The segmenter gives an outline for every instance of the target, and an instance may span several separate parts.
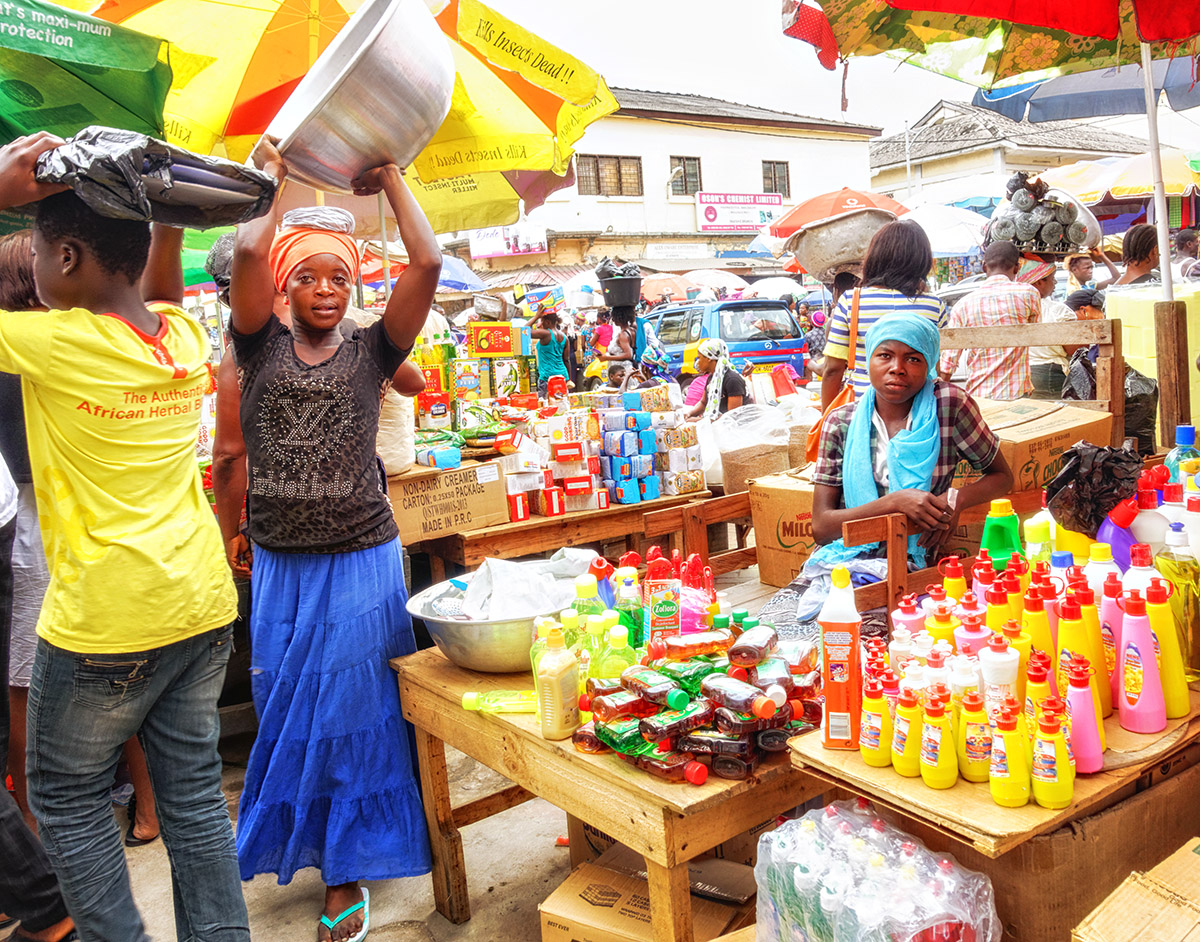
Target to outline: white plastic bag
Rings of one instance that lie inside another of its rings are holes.
[[[702,417],[695,422],[698,441],[701,452],[701,461],[706,483],[710,485],[723,485],[723,470],[720,452],[713,434],[713,424],[709,419]]]
[[[574,582],[576,577],[585,573],[597,554],[590,550],[564,547],[547,560],[519,561],[487,558],[471,578],[464,595],[463,612],[471,620],[498,620],[546,614],[568,608],[576,597]]]

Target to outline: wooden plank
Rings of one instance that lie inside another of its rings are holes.
[[[1044,323],[1036,323],[1008,326],[959,328],[943,328],[939,331],[942,351],[990,347],[1001,348],[1073,344],[1111,344],[1114,333],[1113,322],[1106,320]]]
[[[715,576],[751,567],[757,564],[757,547],[746,547],[740,549],[729,551],[710,557],[709,563]]]
[[[511,785],[501,790],[454,808],[454,821],[459,829],[526,802],[537,796],[518,785]]]
[[[693,942],[693,926],[689,877],[687,863],[666,867],[646,857],[652,934],[653,942]]]
[[[1143,738],[1119,729],[1115,715],[1106,721],[1122,751],[1110,750],[1113,768],[1076,778],[1073,803],[1067,809],[1049,810],[1031,803],[1021,808],[1003,808],[992,801],[987,783],[974,784],[959,780],[951,789],[932,791],[920,780],[898,776],[891,768],[874,769],[866,765],[857,751],[825,750],[819,737],[810,733],[793,738],[789,743],[794,762],[812,773],[892,807],[971,845],[988,857],[998,857],[1034,836],[1054,830],[1070,820],[1086,816],[1101,807],[1109,797],[1141,776],[1147,769],[1200,738],[1200,693],[1193,692],[1191,717],[1171,723],[1163,733]],[[1128,756],[1141,754],[1141,760],[1123,766]],[[1184,734],[1176,735],[1179,728],[1187,728]],[[1157,743],[1158,750],[1144,751]]]
[[[1182,301],[1155,303],[1154,308],[1156,354],[1159,389],[1160,433],[1163,446],[1169,449],[1175,445],[1175,429],[1178,424],[1191,424],[1190,393],[1191,368],[1189,363],[1186,306]]]
[[[699,504],[690,504],[683,508],[684,525],[683,530],[683,554],[685,558],[692,554],[698,554],[706,566],[709,562],[708,543],[708,524]]]
[[[618,505],[602,510],[572,512],[556,517],[532,516],[526,521],[467,531],[428,541],[429,551],[465,567],[477,566],[487,557],[509,558],[553,550],[566,546],[575,546],[637,536],[643,532],[643,520],[649,511],[690,503],[708,492],[668,497],[633,505]]]
[[[470,919],[470,906],[461,836],[458,831],[451,806],[443,742],[419,727],[415,729],[420,787],[431,847],[432,878],[436,909],[452,923],[460,924]]]
[[[719,937],[712,942],[755,942],[756,927],[752,925],[747,927]]]

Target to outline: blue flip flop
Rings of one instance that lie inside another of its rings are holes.
[[[333,920],[324,915],[320,916],[320,924],[327,928],[332,936],[333,929],[340,923],[356,913],[361,909],[363,913],[363,926],[359,933],[349,939],[348,942],[363,942],[367,936],[369,929],[369,890],[365,887],[361,887],[363,898],[360,902],[346,909]]]

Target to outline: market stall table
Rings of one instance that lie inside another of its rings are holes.
[[[458,829],[537,796],[612,836],[644,856],[648,872],[651,920],[655,942],[688,942],[693,938],[687,861],[822,792],[825,784],[792,766],[784,753],[769,757],[751,780],[731,781],[712,777],[702,786],[669,783],[624,763],[616,755],[589,755],[578,752],[570,740],[551,742],[541,738],[534,714],[488,714],[461,709],[462,693],[474,691],[531,689],[531,674],[482,674],[458,668],[434,648],[390,661],[397,672],[404,715],[415,726],[421,787],[432,847],[435,906],[450,922],[463,923],[471,917],[461,839]],[[444,751],[446,743],[514,781],[513,787],[458,808],[451,807]]]
[[[903,778],[890,768],[867,767],[858,751],[824,749],[819,731],[795,737],[789,742],[795,765],[821,778],[930,824],[996,859],[1019,844],[1105,806],[1108,798],[1139,778],[1147,768],[1200,739],[1200,693],[1192,691],[1192,714],[1182,719],[1169,720],[1165,731],[1155,735],[1139,735],[1122,730],[1115,713],[1104,723],[1110,749],[1105,755],[1105,769],[1097,773],[1077,776],[1073,804],[1061,810],[1044,809],[1033,802],[1019,808],[1003,808],[992,801],[988,783],[973,784],[960,779],[952,789],[930,790],[920,778]]]
[[[476,567],[489,557],[504,559],[623,538],[628,550],[637,550],[638,537],[645,532],[645,516],[650,513],[706,499],[711,496],[708,490],[631,504],[611,504],[608,509],[571,512],[552,517],[534,515],[523,521],[506,523],[452,534],[409,544],[409,551],[428,553],[434,568],[433,579],[436,583],[445,578],[445,563],[453,563],[468,569]]]

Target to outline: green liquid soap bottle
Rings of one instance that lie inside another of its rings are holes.
[[[637,661],[635,652],[629,645],[629,630],[623,625],[617,624],[610,629],[608,635],[608,642],[599,657],[598,664],[594,662],[595,676],[602,677],[618,676],[627,668],[634,665]]]
[[[462,695],[461,703],[463,708],[467,710],[491,713],[536,713],[538,708],[537,692],[533,690],[511,691],[467,692]]]
[[[564,609],[559,614],[559,622],[563,631],[564,641],[569,648],[577,649],[580,639],[580,614],[574,609]]]
[[[690,660],[676,662],[664,660],[653,662],[653,669],[674,681],[694,697],[699,695],[701,683],[705,677],[720,670],[717,664],[707,659],[698,657]]]
[[[619,615],[619,622],[627,628],[631,646],[636,648],[642,646],[642,635],[643,615],[640,591],[634,579],[626,578],[619,585],[616,602],[616,609]]]
[[[596,577],[588,572],[577,577],[575,581],[576,600],[573,607],[582,619],[590,615],[601,615],[606,609],[604,602],[599,596]]]
[[[581,664],[581,674],[586,682],[586,678],[617,676],[616,674],[604,674],[599,671],[599,660],[604,650],[606,633],[605,620],[602,614],[597,613],[586,616],[586,632],[582,637],[579,657]]]
[[[1020,538],[1019,520],[1009,499],[992,500],[984,525],[981,541],[981,548],[988,550],[992,560],[994,569],[998,572],[1004,570],[1013,553],[1024,554]]]
[[[625,717],[607,723],[594,721],[595,736],[608,747],[620,753],[634,755],[656,750],[657,744],[646,741],[639,729],[640,718],[634,717]]]

